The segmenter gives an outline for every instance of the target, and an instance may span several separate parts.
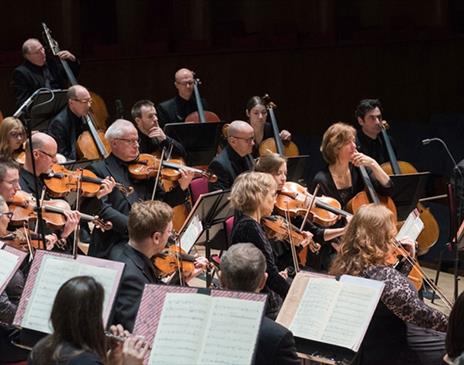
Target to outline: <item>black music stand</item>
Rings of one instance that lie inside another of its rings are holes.
[[[42,131],[47,129],[49,121],[63,109],[67,104],[67,90],[50,90],[40,92],[35,99],[30,108],[30,129]]]
[[[430,172],[422,172],[418,173],[393,175],[389,176],[393,183],[393,192],[392,197],[397,209],[398,221],[404,221],[412,210],[414,210],[420,198],[422,198],[425,194],[425,190],[428,179],[430,175]]]
[[[186,165],[193,166],[208,165],[217,153],[217,149],[222,135],[222,129],[225,123],[226,122],[210,122],[206,123],[174,123],[166,124],[163,131],[170,137],[176,140],[182,144],[186,151]]]
[[[301,155],[297,156],[291,156],[287,157],[287,181],[300,182],[304,177],[305,170],[309,163],[309,155]]]
[[[225,231],[224,226],[227,219],[234,215],[234,210],[230,204],[229,200],[230,190],[220,190],[209,193],[201,194],[179,232],[179,238],[183,236],[194,219],[200,221],[202,227],[193,244],[202,242],[205,246],[205,256],[209,259],[211,255],[211,248],[219,246],[212,246],[219,243],[221,249],[228,249],[225,234],[220,234]],[[212,279],[208,268],[206,275],[206,279],[207,287],[209,287]],[[181,247],[188,252],[192,247]]]

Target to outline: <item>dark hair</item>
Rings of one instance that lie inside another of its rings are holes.
[[[8,170],[13,169],[19,170],[19,166],[14,160],[10,160],[2,157],[1,159],[0,157],[0,182],[3,181],[4,178]]]
[[[271,174],[276,175],[283,164],[287,162],[287,158],[280,155],[276,153],[269,153],[258,158],[255,167],[255,172],[262,172]]]
[[[248,101],[246,105],[246,109],[249,113],[250,112],[252,108],[258,105],[261,105],[266,106],[266,105],[261,97],[257,96],[252,96]]]
[[[363,119],[366,114],[367,113],[377,107],[382,111],[380,100],[376,99],[364,99],[362,100],[361,100],[357,107],[355,111],[355,118],[357,119],[358,117],[362,119]]]
[[[137,118],[141,118],[141,109],[143,106],[150,107],[154,107],[154,103],[152,101],[144,99],[145,100],[140,100],[138,101],[132,106],[131,111],[131,115],[133,119]]]
[[[464,350],[464,331],[462,325],[464,322],[464,292],[459,295],[459,296],[454,304],[449,316],[448,326],[446,338],[446,352],[449,357],[454,358],[458,357]]]
[[[103,311],[104,289],[93,277],[85,276],[80,276],[69,279],[61,286],[56,295],[50,317],[54,331],[52,335],[48,336],[34,347],[32,354],[35,364],[40,365],[67,361],[85,351],[91,352],[99,356],[102,362],[106,364],[106,344],[104,332],[102,312]]]

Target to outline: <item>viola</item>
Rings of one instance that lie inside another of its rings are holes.
[[[132,177],[137,180],[144,180],[157,175],[160,168],[161,168],[161,177],[170,181],[177,181],[181,176],[179,169],[183,168],[192,171],[196,174],[207,177],[210,182],[218,181],[215,175],[203,170],[182,165],[179,161],[173,163],[173,160],[163,161],[153,155],[147,154],[140,154],[136,160],[129,165],[129,172]]]
[[[13,212],[13,215],[10,221],[12,225],[23,225],[31,220],[37,219],[37,205],[33,196],[27,192],[21,191],[17,191],[11,201],[8,202],[9,210]],[[42,218],[47,226],[53,229],[61,229],[66,223],[66,219],[64,212],[71,209],[70,205],[65,200],[44,200],[42,203]],[[112,223],[103,221],[96,216],[80,213],[80,220],[94,223],[96,227],[102,230],[108,230],[112,228]]]
[[[103,181],[104,180],[96,176],[92,171],[85,169],[80,169],[73,171],[67,169],[61,165],[56,164],[52,166],[52,171],[43,177],[44,183],[52,197],[62,197],[68,194],[69,192],[78,190],[78,186],[80,185],[80,194],[86,197],[91,197],[96,195],[99,191]],[[116,182],[115,187],[128,197],[133,191],[133,187],[124,185]]]
[[[294,182],[286,182],[283,187],[278,193],[276,201],[275,207],[279,214],[283,214],[287,211],[289,212],[291,217],[298,216],[305,216],[308,207],[314,196],[308,192],[306,188]],[[324,227],[329,227],[336,223],[340,216],[350,216],[351,214],[341,209],[341,204],[335,199],[330,197],[323,196],[315,198],[315,203],[310,211],[314,222]]]
[[[188,276],[195,270],[195,264],[194,266],[195,257],[191,255],[186,254],[184,250],[180,247],[176,245],[172,245],[155,256],[153,260],[154,265],[160,272],[160,277],[166,277],[171,275],[176,272],[180,268],[183,273]]]
[[[26,228],[22,227],[10,232],[7,235],[0,237],[0,240],[4,242],[8,245],[15,248],[25,252],[29,252],[29,248],[40,249],[43,241],[40,234],[34,232]]]

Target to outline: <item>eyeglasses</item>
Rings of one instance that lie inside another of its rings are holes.
[[[140,139],[133,139],[119,138],[115,138],[115,139],[124,141],[129,144],[134,145],[140,144]]]
[[[11,219],[14,213],[9,211],[8,212],[4,212],[0,213],[0,217],[5,216],[9,218],[10,219]]]
[[[50,158],[53,159],[57,158],[56,157],[56,152],[55,154],[51,154],[39,149],[36,150],[44,154]]]
[[[249,137],[247,138],[235,136],[231,136],[231,137],[243,140],[247,143],[250,143],[254,141],[255,139],[253,135],[253,137]]]
[[[10,181],[4,180],[0,181],[6,183],[8,183],[6,184],[13,185],[19,185],[19,179],[15,179]]]
[[[91,99],[71,99],[73,100],[80,103],[85,104],[92,104],[93,102],[94,101],[90,98]]]
[[[188,81],[178,82],[176,81],[177,84],[184,86],[192,86],[194,83],[193,79],[192,81]]]
[[[24,133],[20,132],[9,132],[8,135],[9,137],[14,138],[20,138],[22,139],[24,137]]]

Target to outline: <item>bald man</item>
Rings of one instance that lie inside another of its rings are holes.
[[[67,95],[68,101],[67,105],[49,122],[47,133],[53,137],[57,143],[58,147],[58,153],[62,154],[69,160],[76,160],[77,158],[76,145],[77,139],[82,132],[86,130],[85,124],[83,119],[89,112],[92,101],[89,91],[84,87],[80,85],[74,85],[68,89]]]
[[[55,57],[47,58],[45,50],[40,41],[34,38],[30,38],[25,41],[22,46],[22,54],[25,61],[13,71],[12,82],[16,100],[16,107],[19,108],[24,101],[38,89],[45,87],[51,89],[65,89],[68,85],[68,79],[60,61]],[[75,76],[78,71],[79,65],[75,56],[67,50],[59,51],[57,55],[60,59],[67,60]]]
[[[161,127],[168,123],[175,123],[184,122],[185,118],[191,113],[197,111],[197,107],[194,94],[193,95],[194,75],[193,71],[186,68],[180,68],[175,74],[174,84],[177,90],[177,95],[173,98],[159,104],[157,108],[159,123]],[[202,97],[202,104],[204,108],[206,108],[205,101]]]
[[[215,183],[209,183],[209,191],[230,189],[236,177],[243,172],[248,171],[253,169],[254,163],[253,159],[251,155],[254,144],[254,131],[250,124],[244,121],[237,120],[231,123],[227,131],[227,146],[213,160],[209,165],[208,169],[219,178]]]

